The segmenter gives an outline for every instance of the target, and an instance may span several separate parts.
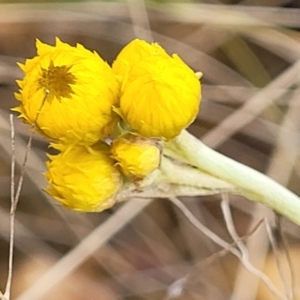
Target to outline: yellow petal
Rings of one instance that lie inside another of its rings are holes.
[[[32,59],[26,60],[25,64],[20,66],[25,74],[23,80],[18,82],[20,89],[17,99],[21,101],[24,122],[35,125],[36,130],[51,140],[63,143],[76,143],[90,145],[112,133],[119,119],[118,115],[112,110],[112,106],[119,106],[119,84],[110,66],[97,55],[81,46],[73,47],[61,41],[57,38],[55,46],[49,46],[37,40],[38,55]]]

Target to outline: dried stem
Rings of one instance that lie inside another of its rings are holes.
[[[188,284],[197,276],[197,270],[199,270],[199,268],[203,268],[202,269],[207,267],[215,261],[228,254],[230,250],[226,249],[219,250],[221,251],[216,252],[202,260],[198,263],[196,265],[186,276],[180,279],[179,280],[186,285],[186,288],[188,288]],[[257,222],[249,232],[244,236],[240,238],[239,242],[247,240],[250,237],[254,234],[263,223],[264,221],[262,218],[261,220]],[[229,244],[233,247],[237,246],[236,245],[236,242]],[[172,289],[173,285],[173,283],[170,288]]]
[[[11,206],[13,207],[14,200],[15,194],[15,133],[13,120],[13,116],[11,113],[9,117],[10,121],[11,137]]]
[[[280,240],[283,250],[285,254],[289,270],[290,274],[291,284],[291,296],[293,300],[296,299],[295,286],[296,288],[296,277],[295,272],[292,261],[289,248],[289,244],[287,240],[283,231],[282,224],[282,218],[280,215],[276,214],[275,215],[275,221],[279,232]]]
[[[9,118],[10,122],[11,136],[11,193],[10,198],[11,198],[10,221],[10,226],[9,249],[9,253],[8,270],[7,281],[4,296],[2,293],[0,294],[1,298],[1,300],[9,300],[10,298],[11,285],[12,279],[13,263],[13,259],[14,237],[14,232],[15,210],[15,157],[15,133],[13,120],[13,116],[11,113]]]
[[[234,223],[232,219],[231,212],[229,204],[228,194],[226,193],[222,193],[222,196],[221,207],[224,217],[227,229],[234,242],[235,242],[238,248],[239,248],[243,258],[249,260],[249,255],[248,250],[244,243],[241,240],[236,231]]]
[[[184,204],[178,199],[174,197],[170,197],[169,199],[175,206],[181,210],[181,211],[194,226],[213,241],[220,246],[225,249],[227,249],[234,255],[239,257],[240,255],[239,251],[234,247],[222,239],[209,229],[196,219],[196,218]]]
[[[199,265],[203,266],[207,266],[217,259],[218,258],[225,256],[229,252],[227,249],[223,249],[219,251],[215,253],[214,253],[200,262]],[[245,241],[255,233],[259,228],[264,221],[262,218],[261,220],[257,222],[253,228],[244,236],[241,237],[238,242],[240,242]],[[238,243],[234,242],[230,244],[233,247],[237,245],[237,244]]]
[[[283,300],[287,300],[286,297],[279,292],[268,277],[263,273],[254,267],[251,263],[246,257],[248,256],[241,253],[235,248],[230,244],[225,241],[218,236],[207,228],[200,222],[196,218],[182,202],[176,198],[168,198],[175,206],[181,210],[181,211],[194,226],[211,239],[217,244],[231,252],[234,255],[239,258],[241,262],[247,270],[253,274],[261,279],[268,287],[277,298]],[[240,241],[240,237],[239,240],[234,240],[237,245]],[[241,248],[239,248],[241,251],[242,252]]]
[[[249,260],[249,255],[248,250],[241,240],[236,231],[232,217],[230,208],[229,204],[228,195],[224,194],[223,193],[222,198],[221,207],[226,225],[228,231],[233,240],[235,241],[241,253],[240,259],[245,268],[251,273],[261,279],[272,293],[279,299],[286,300],[290,298],[283,296],[272,282],[269,277],[262,272],[258,269],[253,266]]]
[[[31,148],[34,131],[31,132],[27,145],[23,163],[21,168],[21,172],[17,187],[16,194],[15,191],[15,144],[14,139],[15,141],[15,136],[13,120],[13,116],[11,113],[10,117],[11,131],[11,146],[12,150],[11,161],[11,197],[10,220],[10,230],[9,249],[9,253],[8,272],[7,281],[4,296],[4,300],[9,300],[10,298],[12,278],[13,266],[14,250],[14,241],[15,219],[15,215],[20,196],[21,190],[23,183],[26,168],[26,164],[28,160],[29,154]]]
[[[28,160],[34,134],[35,123],[36,124],[42,108],[49,94],[49,91],[46,91],[45,96],[38,111],[34,122],[32,126],[32,130],[29,137],[26,147],[23,163],[22,163],[20,176],[17,187],[17,189],[15,192],[15,133],[13,120],[13,116],[14,115],[10,114],[11,142],[11,194],[10,223],[9,253],[8,271],[6,287],[5,290],[4,295],[0,294],[2,300],[10,300],[11,289],[12,281],[13,265],[14,255],[14,245],[15,223],[15,219],[16,211],[20,196],[26,169],[26,165]]]
[[[289,291],[289,285],[285,275],[284,269],[280,258],[280,251],[277,242],[274,237],[273,234],[271,227],[267,219],[265,222],[266,229],[270,243],[271,244],[274,255],[274,256],[279,273],[280,278],[283,284],[285,292],[288,298],[294,300],[295,298],[293,288],[292,288],[290,293]],[[292,270],[291,265],[289,265],[289,269]]]

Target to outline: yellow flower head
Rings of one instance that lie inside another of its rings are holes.
[[[176,55],[170,57],[158,55],[154,55],[146,58],[134,64],[128,74],[126,81],[123,81],[122,91],[120,101],[120,108],[121,114],[126,123],[134,129],[139,134],[146,137],[154,137],[168,139],[174,138],[194,120],[197,115],[199,108],[201,93],[201,86],[199,80],[194,72]]]
[[[143,40],[138,39],[134,39],[124,47],[117,57],[112,66],[112,68],[119,80],[123,79],[134,64],[145,58],[149,56],[153,56],[158,55],[169,56],[162,47],[156,43],[152,43],[150,44]]]
[[[101,211],[114,205],[115,201],[114,196],[119,189],[122,183],[122,177],[120,173],[114,166],[114,162],[109,156],[109,151],[107,146],[102,143],[98,143],[92,147],[76,145],[54,146],[62,151],[59,155],[49,155],[50,159],[46,164],[48,169],[45,175],[49,183],[49,187],[45,191],[57,200],[65,207],[77,211],[92,212]]]
[[[116,160],[122,171],[126,176],[139,179],[143,178],[147,176],[152,172],[159,167],[160,161],[160,150],[156,142],[156,141],[144,138],[130,134],[125,135],[120,137],[115,140],[112,145],[111,150],[112,157]]]
[[[118,117],[112,110],[112,106],[118,105],[119,84],[110,66],[100,58],[98,54],[90,51],[78,44],[75,48],[62,42],[57,37],[55,46],[46,45],[37,40],[36,44],[37,50],[37,56],[32,59],[26,60],[25,64],[18,64],[25,74],[23,80],[17,82],[20,88],[19,92],[15,96],[21,103],[19,107],[15,108],[26,123],[33,124],[37,130],[50,139],[62,143],[77,143],[89,145],[110,134],[118,121]]]

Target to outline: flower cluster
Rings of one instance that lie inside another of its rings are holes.
[[[160,46],[155,43],[150,44],[142,40],[136,39],[123,48],[111,67],[96,52],[92,52],[77,44],[75,48],[57,39],[55,46],[46,45],[37,40],[37,56],[19,65],[25,74],[23,80],[17,81],[20,91],[14,96],[20,101],[20,105],[14,109],[24,121],[50,141],[52,146],[57,149],[58,154],[49,156],[46,175],[49,185],[46,191],[66,207],[81,211],[100,211],[114,205],[116,195],[125,180],[137,181],[144,178],[159,167],[161,151],[160,141],[174,138],[194,120],[198,112],[201,95],[201,87],[198,76],[175,54],[171,56]]]

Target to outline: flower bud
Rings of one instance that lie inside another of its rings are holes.
[[[150,56],[134,64],[129,71],[125,81],[123,81],[120,102],[120,112],[125,122],[139,134],[145,137],[149,137],[162,138],[168,140],[174,138],[194,120],[197,115],[199,108],[201,96],[201,86],[199,80],[194,72],[176,55],[169,57],[157,55]]]
[[[114,196],[119,189],[122,183],[122,174],[115,168],[113,159],[109,155],[109,150],[108,146],[102,143],[98,143],[92,147],[77,145],[69,145],[65,146],[58,145],[54,146],[62,151],[57,155],[49,155],[50,160],[46,163],[48,170],[45,175],[48,181],[49,185],[45,191],[52,196],[65,207],[73,210],[87,212],[96,212],[109,208],[114,205],[115,201]]]
[[[118,165],[122,171],[124,175],[134,179],[141,179],[147,176],[152,172],[159,167],[160,161],[160,151],[159,147],[158,142],[153,139],[148,139],[131,134],[127,134],[119,137],[112,143],[111,151],[112,157],[116,160]]]

